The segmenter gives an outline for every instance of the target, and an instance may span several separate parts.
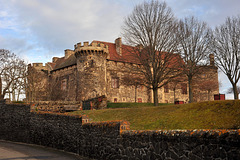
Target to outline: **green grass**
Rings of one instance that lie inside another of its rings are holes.
[[[134,130],[153,130],[168,129],[166,130],[175,129],[240,129],[240,100],[230,101],[214,101],[197,103],[178,105],[163,105],[155,107],[147,105],[128,107],[130,108],[123,108],[109,109],[85,111],[77,111],[70,114],[87,114],[92,121],[98,121],[121,120],[125,120],[129,121],[131,125],[130,128]]]
[[[145,107],[154,106],[154,104],[152,103],[108,103],[107,106],[107,108],[134,108]],[[163,103],[159,103],[159,106],[164,105],[171,105],[173,104]]]

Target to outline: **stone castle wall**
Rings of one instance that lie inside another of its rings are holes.
[[[141,84],[139,85],[131,85],[126,83],[125,77],[129,77],[134,79],[134,75],[142,76],[142,75],[133,68],[141,67],[140,65],[119,61],[109,60],[109,51],[108,45],[98,42],[93,41],[90,45],[87,41],[82,46],[81,43],[76,44],[74,50],[65,50],[65,55],[64,60],[73,59],[71,56],[75,55],[74,59],[77,62],[71,63],[71,66],[50,71],[49,74],[49,79],[50,89],[48,94],[49,96],[42,97],[42,99],[48,97],[52,100],[75,101],[80,101],[89,99],[104,95],[107,97],[110,102],[153,102],[153,91]],[[196,102],[200,101],[213,100],[213,95],[219,93],[219,88],[217,87],[212,91],[200,90],[198,85],[213,79],[217,85],[218,83],[218,74],[217,69],[214,65],[213,59],[211,59],[211,64],[207,66],[194,77],[193,96]],[[188,86],[186,77],[182,76],[182,79],[185,79],[185,82],[181,82],[175,86],[175,97],[174,94],[173,84],[171,83],[159,89],[158,94],[159,103],[173,103],[177,100],[187,102],[189,101],[188,96]],[[122,53],[120,53],[121,39],[117,39],[115,43],[118,54],[122,56]],[[37,69],[45,69],[48,67],[36,62],[33,66]],[[183,93],[182,83],[185,83],[186,87],[186,92]],[[54,56],[54,63],[57,58]],[[45,90],[48,90],[49,86],[47,86]]]
[[[132,71],[131,69],[135,67],[136,67],[136,65],[122,62],[108,61],[107,62],[107,97],[111,97],[107,100],[109,100],[112,102],[116,101],[117,102],[135,102],[135,98],[136,98],[136,102],[151,102],[151,95],[149,90],[143,85],[136,85],[138,86],[132,85],[133,84],[127,82],[124,78],[129,77],[135,78],[134,75],[141,75],[136,71]],[[113,87],[113,79],[117,79],[118,83],[118,87]]]
[[[29,111],[29,106],[4,105],[0,105],[0,139],[21,142],[36,144],[63,150],[75,153],[92,158],[99,159],[147,159],[151,160],[158,159],[200,159],[217,159],[221,160],[228,159],[240,159],[240,130],[195,130],[161,131],[133,131],[129,130],[129,123],[125,121],[102,122],[94,123],[83,123],[81,117],[67,116],[66,115],[31,113]]]
[[[51,100],[55,100],[70,101],[75,101],[77,96],[77,69],[75,65],[70,67],[58,70],[52,72],[51,75],[49,79],[51,87],[50,86],[51,92]]]
[[[28,84],[26,90],[26,96],[29,102],[30,101],[41,101],[48,100],[50,99],[49,90],[49,82],[48,71],[44,70],[43,72],[42,69],[46,69],[46,66],[41,65],[43,64],[36,63],[32,65],[34,66],[28,65]]]

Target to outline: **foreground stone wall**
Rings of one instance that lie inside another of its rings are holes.
[[[28,142],[28,138],[30,123],[30,107],[23,105],[12,105],[0,104],[0,139],[13,141],[22,142]]]
[[[148,160],[157,159],[192,159],[196,160],[205,159],[240,159],[240,140],[239,131],[213,130],[188,130],[183,131],[179,130],[180,131],[127,131],[122,134],[122,152],[128,157],[142,159],[150,159]]]
[[[19,105],[0,105],[0,139],[36,144],[55,148],[75,153],[92,158],[99,159],[176,159],[240,159],[240,130],[214,130],[159,131],[133,131],[129,130],[129,123],[125,121],[119,121],[92,123],[82,123],[82,118],[75,116],[69,116],[62,114],[36,113],[30,113],[29,106]]]

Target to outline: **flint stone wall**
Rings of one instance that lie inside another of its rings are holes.
[[[54,114],[44,113],[30,113],[30,109],[29,106],[19,105],[0,105],[0,139],[36,144],[55,148],[75,153],[92,158],[99,159],[147,159],[151,160],[156,159],[225,159],[240,159],[240,130],[197,130],[175,131],[134,131],[128,130],[129,124],[125,121],[119,121],[92,123],[87,123],[83,124],[81,117]]]

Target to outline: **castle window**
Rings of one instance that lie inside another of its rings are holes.
[[[117,103],[117,98],[114,98],[114,103]]]
[[[67,91],[67,80],[65,78],[63,81],[62,79],[61,86],[61,90],[65,91],[66,89]]]
[[[187,84],[183,83],[181,84],[182,94],[187,94]]]
[[[167,83],[164,87],[164,93],[169,93],[169,88]]]
[[[119,78],[112,78],[112,88],[119,88]]]
[[[94,67],[94,61],[92,60],[89,61],[89,66],[92,67]]]

